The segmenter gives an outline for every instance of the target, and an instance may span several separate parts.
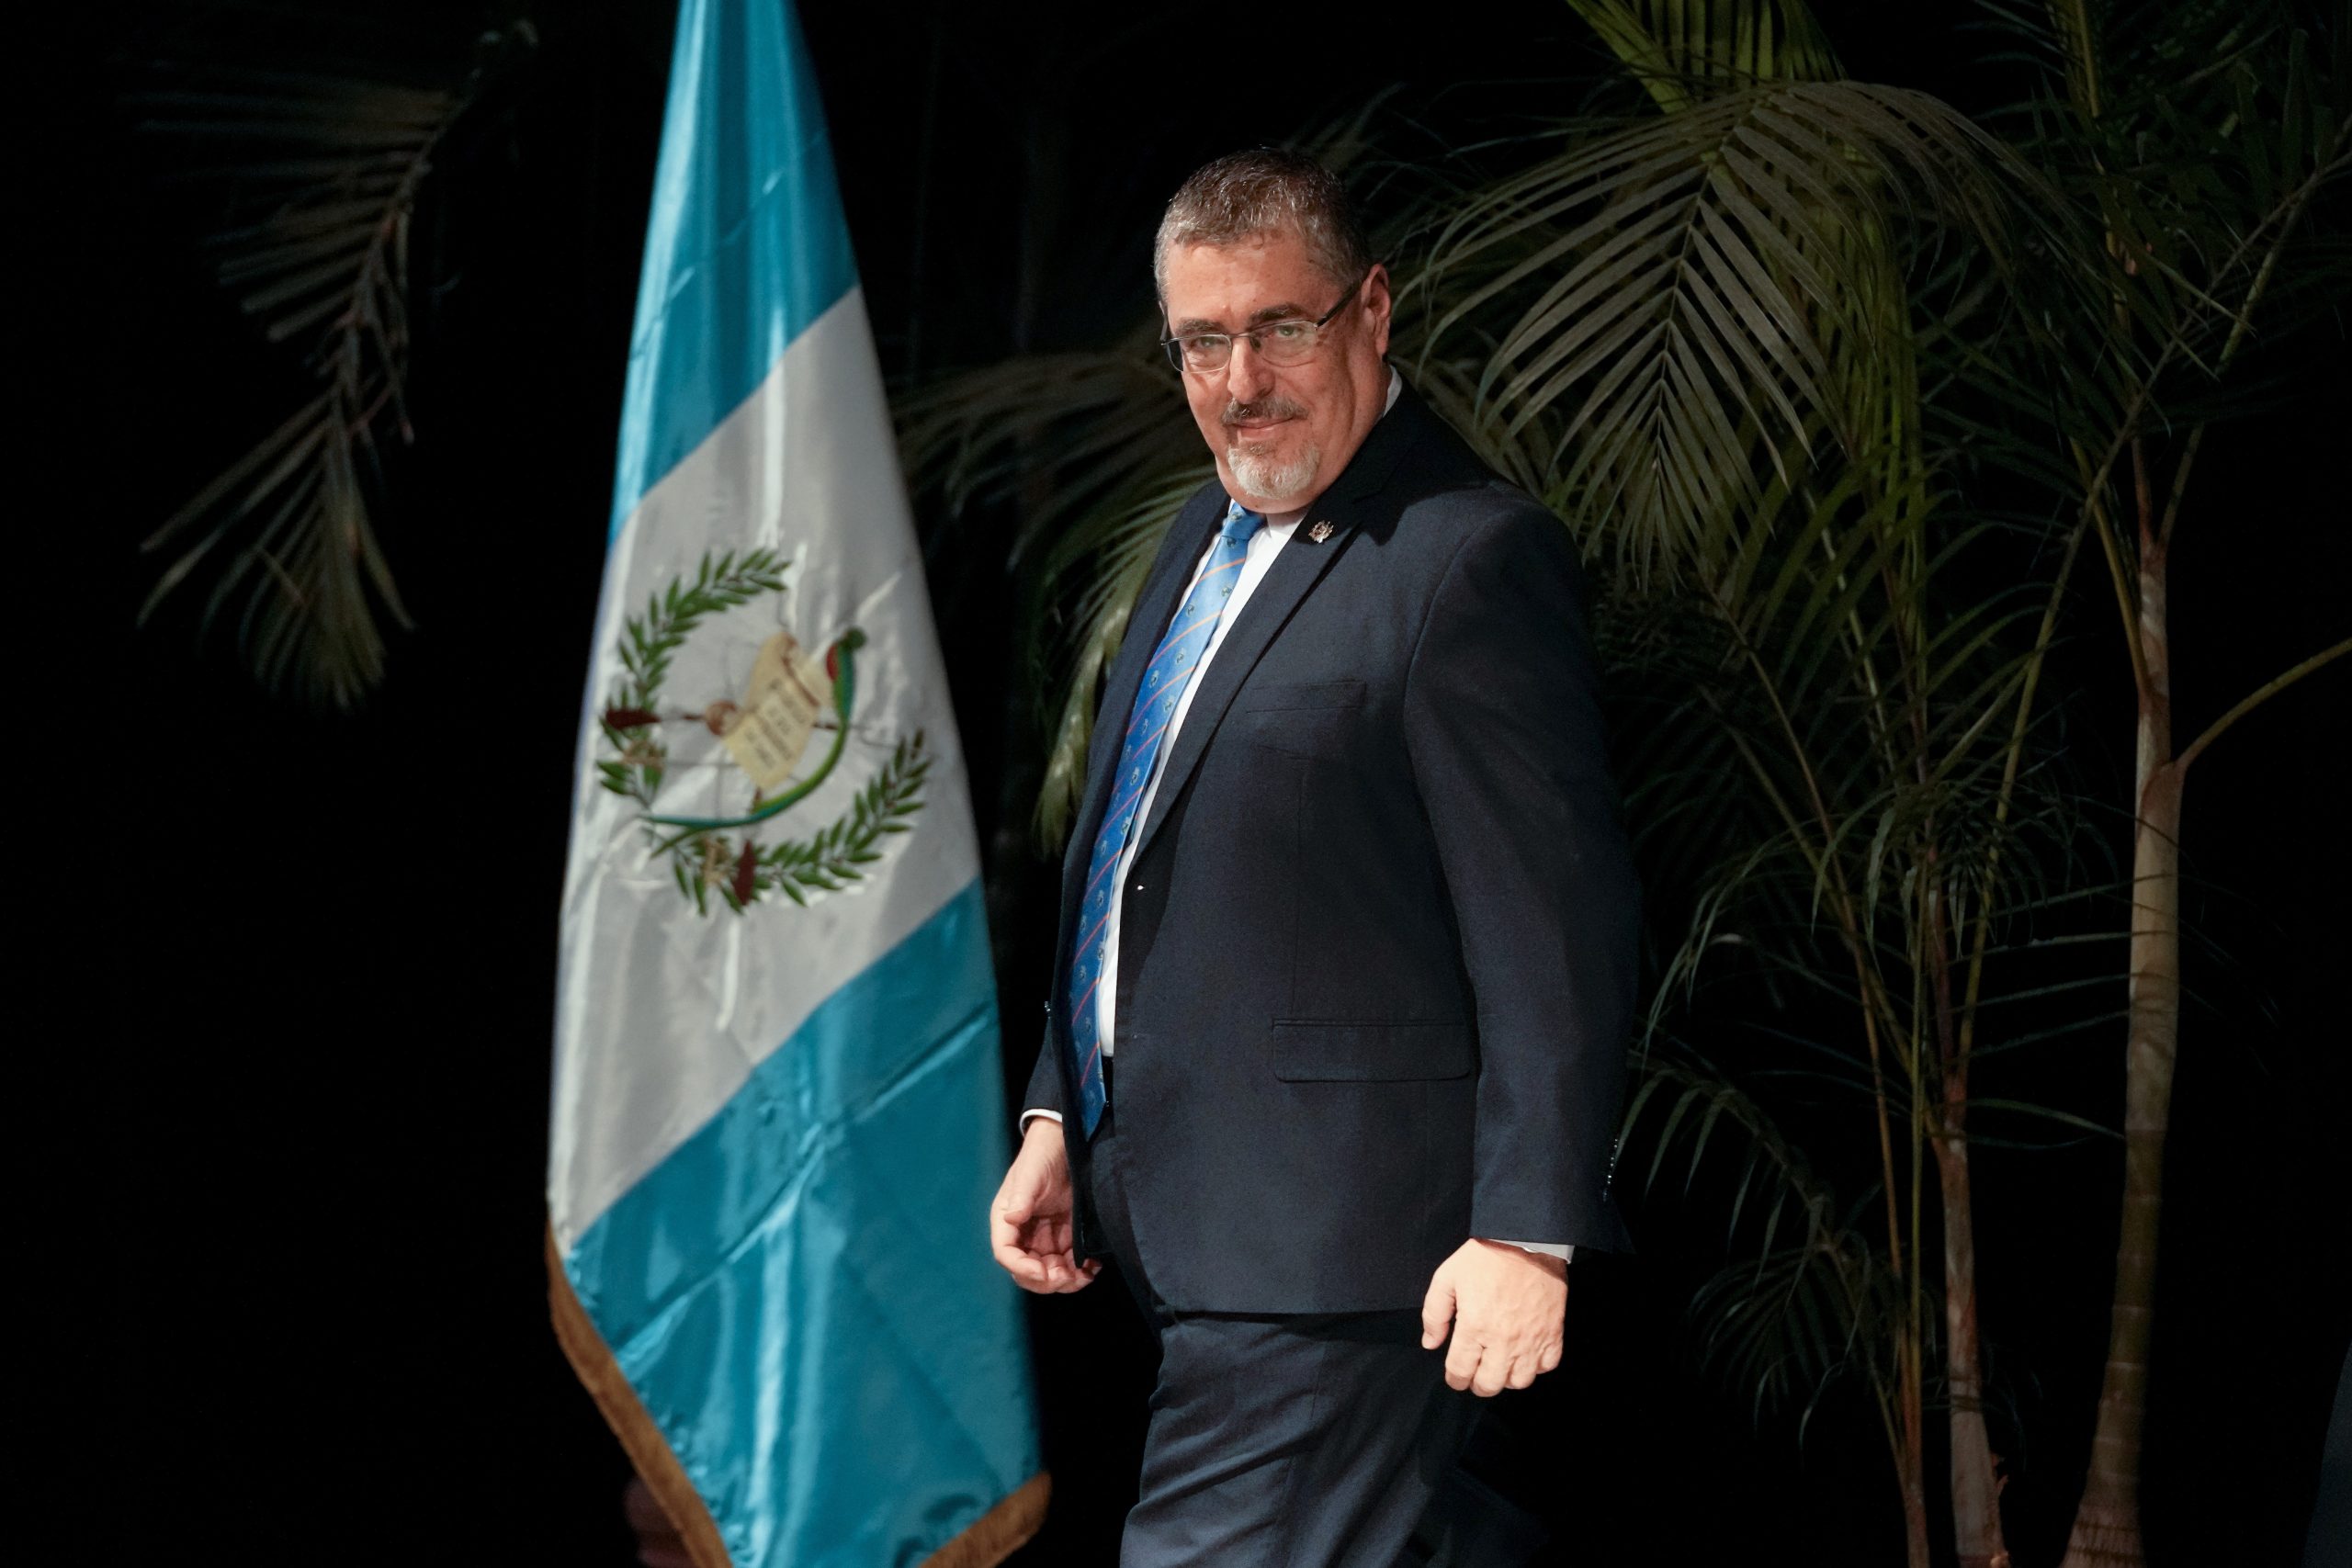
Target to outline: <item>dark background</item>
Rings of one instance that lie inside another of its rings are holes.
[[[107,1561],[624,1562],[623,1462],[547,1333],[541,1257],[547,1070],[566,802],[673,12],[644,4],[536,8],[540,42],[447,159],[421,221],[415,446],[397,462],[387,542],[418,630],[396,637],[385,690],[357,715],[316,714],[252,691],[227,648],[173,618],[130,635],[151,575],[135,542],[282,410],[302,371],[262,344],[208,275],[198,242],[211,214],[127,102],[162,62],[289,49],[428,74],[466,55],[481,6],[127,7],[62,65],[77,131],[35,155],[56,179],[66,307],[34,326],[61,350],[52,406],[81,462],[53,504],[96,557],[78,635],[103,638],[139,744],[100,769],[99,822],[74,809],[49,849],[132,869],[97,874],[109,959],[92,978],[115,1041],[96,1073],[101,1310],[91,1325],[107,1380]],[[804,17],[885,369],[898,378],[1026,349],[1089,345],[1148,310],[1148,235],[1169,190],[1205,157],[1318,125],[1387,88],[1441,140],[1574,101],[1594,62],[1566,7],[1538,0],[1464,0],[1398,26],[1344,5],[1290,5],[1247,22],[1173,5],[978,6],[811,5]],[[2152,1562],[2259,1564],[2294,1562],[2346,1338],[2346,1035],[2336,978],[2346,948],[2340,669],[2247,720],[2197,767],[2187,799],[2191,914],[2199,923],[2172,1134],[2146,1483]],[[1617,1564],[1899,1562],[1899,1519],[1883,1441],[1860,1412],[1832,1405],[1803,1444],[1694,1368],[1680,1310],[1718,1258],[1718,1220],[1661,1201],[1635,1212],[1643,1256],[1578,1262],[1566,1365],[1493,1413],[1473,1468],[1559,1542],[1543,1560]],[[2176,681],[2184,739],[2249,687],[2345,632],[2344,342],[2324,335],[2268,350],[2279,404],[2210,441],[2175,560]],[[2061,1154],[1979,1156],[1983,1310],[2009,1445],[2008,1529],[2021,1564],[2055,1561],[2080,1483],[2104,1343],[2120,1156],[2094,1144]],[[1051,916],[1051,869],[1027,839],[1039,741],[1020,686],[1006,513],[923,512],[924,544],[990,865],[1011,1080],[1025,1077]],[[1149,1350],[1110,1286],[1035,1306],[1053,1520],[1019,1563],[1108,1564],[1139,1449]],[[1854,74],[1929,88],[1973,110],[2000,96],[1963,6],[1820,7]],[[2069,677],[2084,699],[2083,767],[2128,778],[2132,694],[2095,566],[2080,576]],[[2120,1030],[2044,1069],[2041,1091],[2091,1116],[2120,1117]],[[1179,90],[1165,62],[1204,53],[1226,67]]]

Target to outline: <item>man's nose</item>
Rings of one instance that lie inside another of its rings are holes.
[[[1238,336],[1232,344],[1227,372],[1229,396],[1235,401],[1245,403],[1256,401],[1271,391],[1273,382],[1271,371],[1258,353],[1254,340]]]

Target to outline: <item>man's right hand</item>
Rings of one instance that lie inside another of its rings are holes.
[[[996,1259],[1022,1288],[1038,1293],[1064,1293],[1080,1290],[1092,1281],[1100,1269],[1100,1260],[1079,1261],[1073,1255],[1073,1190],[1062,1125],[1048,1116],[1031,1121],[1020,1148],[990,1207],[991,1245]]]

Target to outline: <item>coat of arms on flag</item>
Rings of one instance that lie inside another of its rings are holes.
[[[928,761],[922,733],[879,737],[857,729],[856,656],[865,638],[860,627],[845,627],[812,660],[787,628],[749,641],[740,626],[747,609],[785,599],[786,563],[769,548],[704,556],[695,571],[672,581],[628,618],[610,660],[616,669],[613,692],[598,720],[605,749],[595,763],[603,787],[640,805],[650,857],[666,861],[681,893],[707,914],[715,898],[738,915],[773,894],[797,904],[861,881],[920,809]],[[769,826],[822,784],[842,761],[854,734],[888,752],[842,816],[795,837],[798,823]],[[683,702],[672,692],[671,666],[690,641],[715,641],[718,629],[732,633],[717,664],[749,670],[723,689],[741,694]],[[831,739],[809,769],[799,766],[820,731]],[[709,815],[679,815],[699,804]],[[706,625],[733,614],[723,629]]]

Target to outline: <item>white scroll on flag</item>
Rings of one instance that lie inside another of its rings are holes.
[[[685,0],[681,14],[630,356],[605,580],[590,664],[563,907],[548,1190],[551,1289],[564,1347],[703,1568],[994,1563],[1036,1529],[1045,1505],[1018,1296],[989,1257],[984,1212],[1008,1158],[995,1002],[966,775],[816,89],[785,0]]]

